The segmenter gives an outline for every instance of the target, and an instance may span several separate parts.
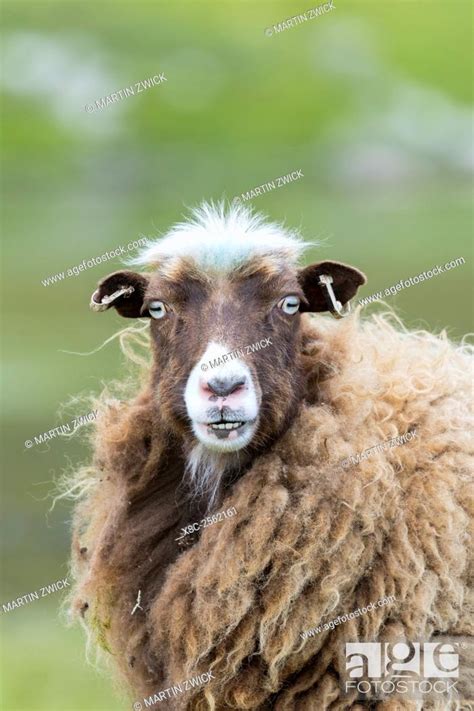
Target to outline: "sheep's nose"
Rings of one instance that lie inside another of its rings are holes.
[[[214,394],[220,397],[226,397],[246,386],[246,377],[240,375],[235,377],[218,377],[212,378],[207,381],[207,388]]]

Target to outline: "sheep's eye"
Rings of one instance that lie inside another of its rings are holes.
[[[169,309],[162,301],[155,300],[150,302],[148,306],[148,311],[151,317],[155,319],[160,319],[164,317]]]
[[[298,312],[300,304],[300,300],[297,296],[291,295],[286,297],[285,297],[279,301],[278,306],[280,308],[286,313],[292,315]]]

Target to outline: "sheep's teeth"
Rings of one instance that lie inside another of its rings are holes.
[[[240,422],[230,422],[226,423],[218,423],[210,424],[210,427],[214,429],[225,430],[231,430],[239,428],[244,423]]]

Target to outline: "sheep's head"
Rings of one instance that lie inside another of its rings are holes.
[[[366,280],[357,269],[335,262],[321,262],[299,270],[295,262],[304,245],[297,236],[250,214],[246,208],[234,208],[228,215],[205,206],[195,213],[195,221],[176,226],[164,239],[149,246],[137,262],[153,268],[145,273],[119,271],[102,280],[92,298],[92,306],[100,310],[114,306],[123,317],[149,317],[155,362],[153,382],[161,417],[185,442],[188,456],[197,451],[216,452],[230,457],[238,450],[261,447],[283,432],[290,422],[303,395],[303,376],[301,360],[301,312],[327,311],[330,306],[327,288],[319,282],[322,274],[332,277],[332,289],[343,306]]]

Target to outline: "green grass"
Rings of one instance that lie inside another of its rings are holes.
[[[97,672],[85,659],[85,643],[83,631],[77,628],[71,629],[64,627],[58,618],[56,608],[40,599],[23,608],[2,614],[2,684],[1,707],[3,711],[119,711],[131,708],[130,703],[114,695],[111,681]]]

